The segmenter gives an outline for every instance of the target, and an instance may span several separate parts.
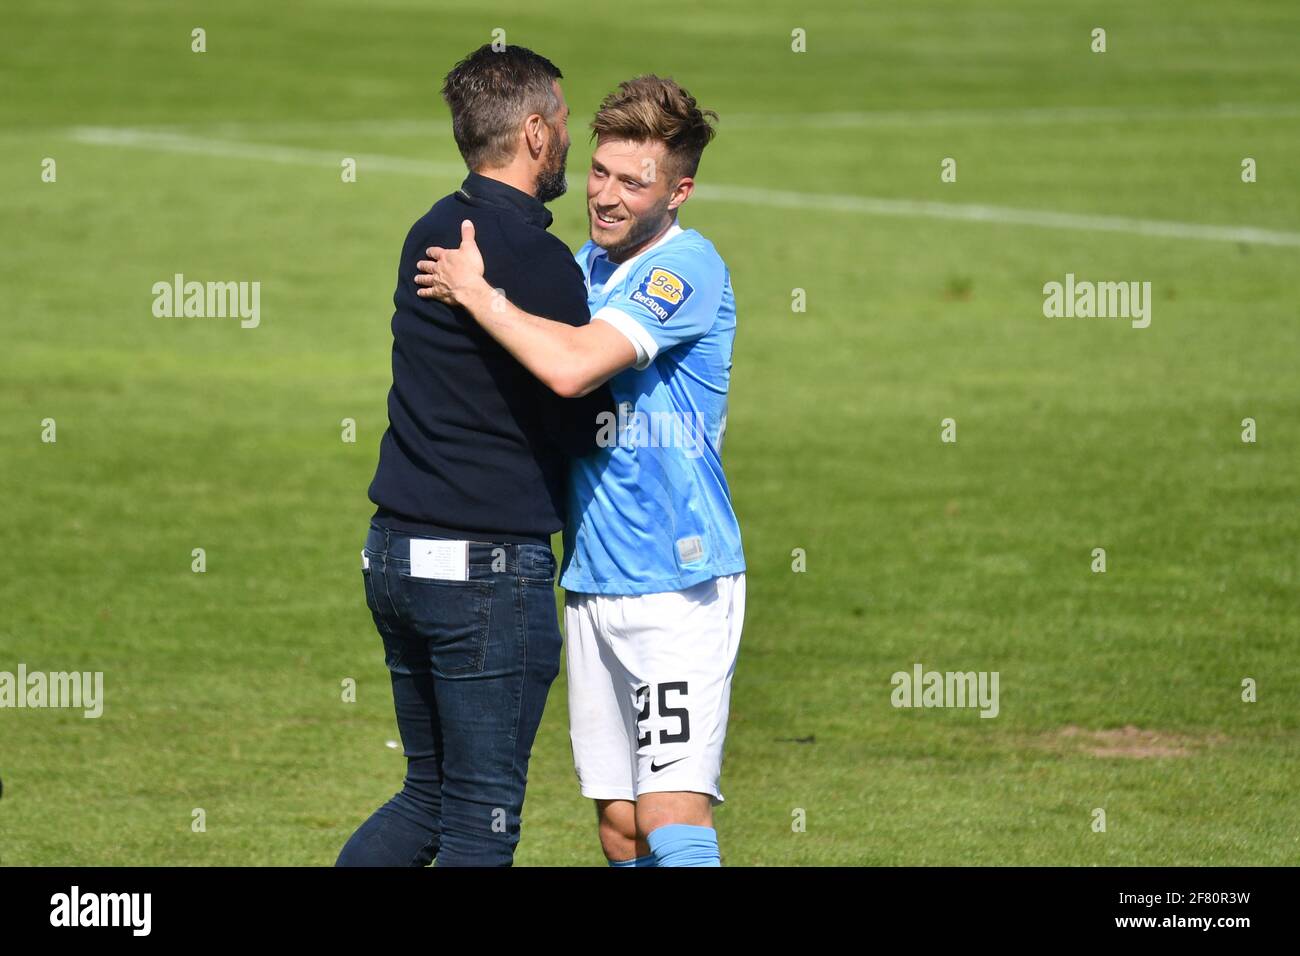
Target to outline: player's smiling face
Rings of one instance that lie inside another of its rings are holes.
[[[662,234],[672,222],[676,209],[684,199],[681,186],[691,180],[671,178],[664,144],[659,142],[639,143],[601,137],[593,154],[587,185],[588,212],[591,239],[607,251],[611,261],[620,261],[636,254]]]

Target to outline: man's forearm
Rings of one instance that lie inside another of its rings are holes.
[[[575,339],[579,329],[569,325],[525,312],[512,304],[504,296],[483,281],[459,296],[463,305],[487,332],[548,388],[564,397],[575,397],[591,391],[600,382],[586,382],[582,373],[582,351]]]
[[[586,395],[619,371],[634,364],[638,358],[637,350],[624,334],[605,322],[595,322],[577,327],[525,312],[514,305],[484,281],[457,290],[456,299],[488,333],[549,389],[562,397],[571,398]]]

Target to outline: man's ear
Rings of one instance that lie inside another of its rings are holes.
[[[695,185],[693,178],[688,176],[680,179],[674,187],[668,206],[668,211],[675,211],[690,198],[693,192]]]
[[[545,147],[544,131],[547,127],[544,118],[539,114],[532,114],[526,118],[524,125],[524,132],[527,146],[531,156],[535,159],[541,155]]]

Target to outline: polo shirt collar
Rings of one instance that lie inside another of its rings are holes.
[[[485,205],[514,211],[530,224],[546,230],[551,225],[553,218],[549,210],[533,196],[503,182],[470,171],[459,191],[460,195],[474,205]]]

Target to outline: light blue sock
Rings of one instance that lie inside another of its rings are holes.
[[[670,824],[656,829],[648,835],[647,841],[654,855],[657,865],[661,867],[721,867],[720,856],[716,832],[714,828],[682,824]]]
[[[609,866],[619,868],[642,867],[651,867],[655,866],[655,859],[653,855],[641,857],[637,857],[633,859],[621,861],[608,860]]]

